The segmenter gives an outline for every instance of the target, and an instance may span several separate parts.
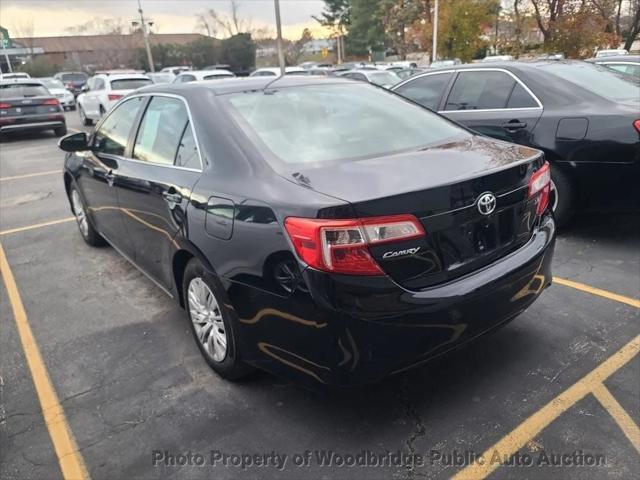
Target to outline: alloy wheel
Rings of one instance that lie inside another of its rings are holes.
[[[88,219],[83,205],[78,192],[75,188],[72,191],[71,197],[73,209],[79,228],[83,237],[87,238],[89,234],[89,228]]]
[[[201,277],[192,278],[187,291],[190,317],[198,340],[203,348],[210,358],[216,362],[221,362],[225,359],[227,351],[227,338],[226,331],[222,316],[222,313],[217,300],[209,287]]]

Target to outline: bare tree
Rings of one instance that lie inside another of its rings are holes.
[[[242,19],[239,13],[240,7],[240,0],[229,0],[231,14],[227,15],[221,13],[212,8],[207,11],[207,15],[211,22],[220,29],[228,36],[232,36],[241,33],[250,32],[252,29],[252,23],[250,19]]]
[[[553,40],[557,22],[563,17],[565,4],[565,0],[530,0],[534,8],[536,22],[544,38],[544,42],[547,44]]]
[[[25,40],[22,42],[26,48],[29,49],[29,53],[33,55],[34,41],[34,33],[35,29],[33,20],[26,20],[19,25],[14,25],[12,30],[15,32],[17,38],[21,38]]]
[[[90,20],[82,24],[65,28],[65,32],[74,35],[119,35],[131,33],[131,28],[125,24],[122,18],[107,18],[95,17]]]
[[[630,14],[630,21],[629,30],[625,42],[624,49],[630,50],[634,41],[637,39],[640,33],[640,0],[630,0],[629,8]]]

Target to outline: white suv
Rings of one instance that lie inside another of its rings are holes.
[[[77,97],[76,102],[81,120],[84,125],[92,125],[94,121],[99,120],[114,105],[124,96],[137,89],[154,83],[144,74],[131,74],[98,74],[89,79],[81,94]]]

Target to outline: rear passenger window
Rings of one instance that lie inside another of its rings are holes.
[[[143,101],[143,97],[135,97],[120,104],[109,115],[102,124],[95,134],[93,142],[93,147],[94,151],[101,153],[123,156],[125,152],[128,138],[137,115]]]
[[[507,104],[507,108],[525,108],[538,107],[537,103],[529,93],[517,82],[511,94],[511,95]]]
[[[199,169],[201,168],[198,150],[190,123],[187,122],[184,133],[180,142],[177,153],[175,164],[177,166],[188,168]]]
[[[137,135],[133,153],[133,159],[166,165],[173,165],[178,149],[181,138],[188,120],[187,110],[182,100],[175,98],[156,96],[151,99],[143,118]]]
[[[445,108],[447,110],[462,110],[495,109],[506,108],[511,93],[516,82],[511,76],[503,72],[495,71],[465,71],[459,72],[447,101]]]
[[[429,75],[417,78],[399,87],[396,92],[409,99],[423,106],[435,111],[438,110],[442,97],[445,92],[453,73],[442,73]]]

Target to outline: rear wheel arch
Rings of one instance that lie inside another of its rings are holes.
[[[70,193],[71,185],[72,181],[72,177],[70,173],[65,171],[64,176],[64,184],[67,197],[69,197]]]
[[[183,280],[186,267],[188,263],[195,256],[187,250],[179,250],[173,255],[172,266],[172,270],[178,299],[180,306],[185,307],[183,292]]]
[[[202,252],[190,242],[183,239],[180,241],[180,247],[174,254],[172,260],[172,269],[173,277],[176,289],[177,297],[180,306],[185,307],[185,304],[183,296],[183,282],[185,270],[187,265],[191,259],[195,258],[200,261],[204,268],[212,275],[217,276],[216,272]]]

